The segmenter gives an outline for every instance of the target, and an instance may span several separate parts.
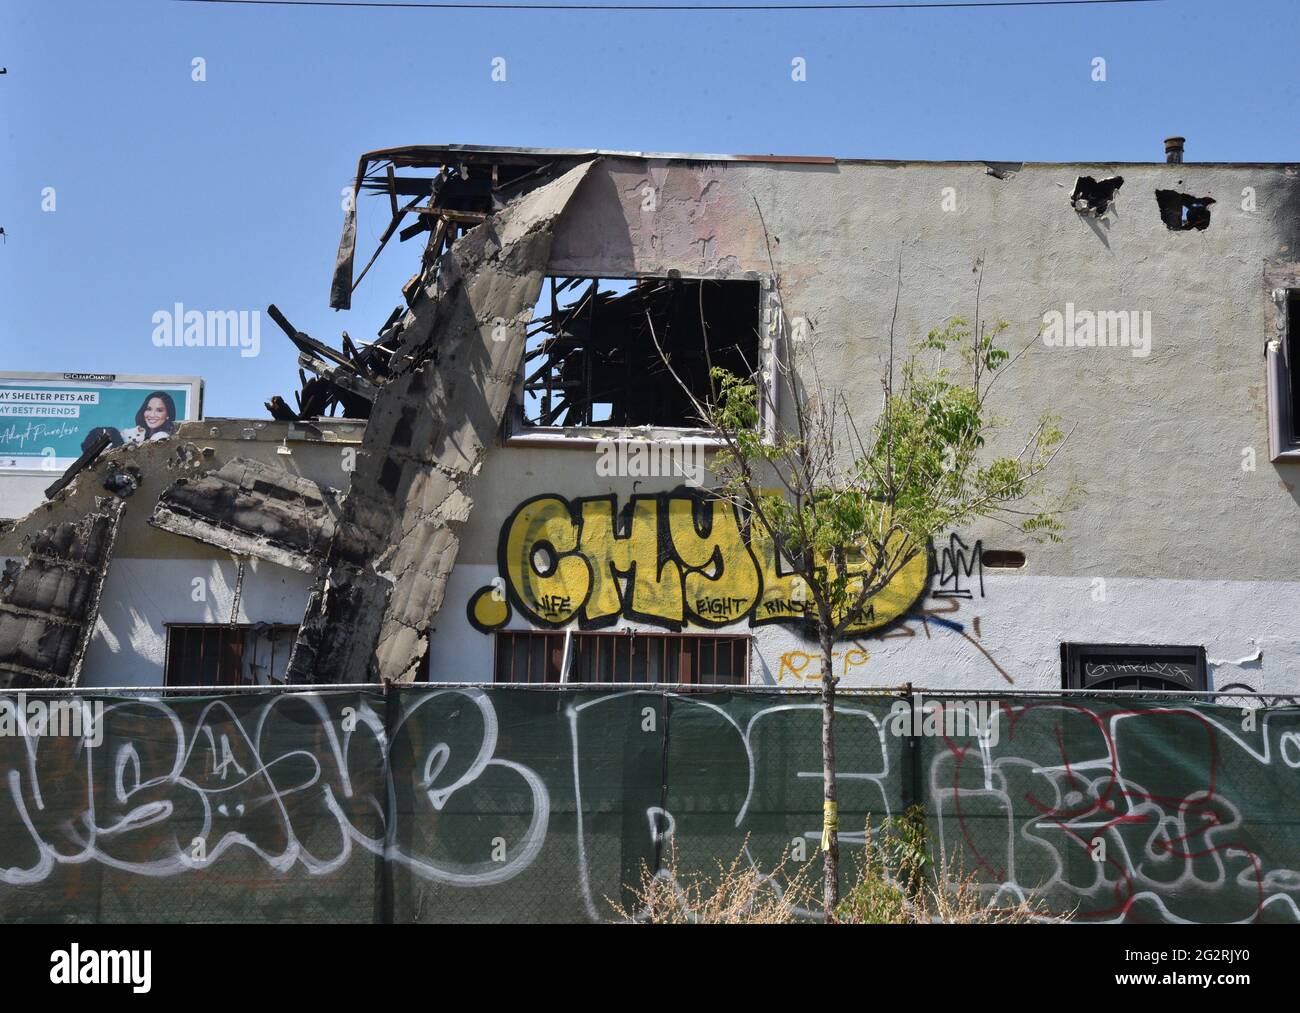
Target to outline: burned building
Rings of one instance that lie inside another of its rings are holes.
[[[1300,174],[1290,165],[913,162],[449,146],[396,147],[362,156],[343,230],[329,304],[346,308],[377,256],[410,257],[413,274],[392,314],[365,340],[299,332],[291,305],[268,311],[299,352],[299,387],[267,389],[269,418],[188,420],[165,442],[89,453],[46,500],[0,528],[0,668],[8,685],[414,681],[745,683],[809,687],[822,673],[779,554],[707,492],[713,443],[691,406],[715,366],[768,378],[760,400],[766,430],[790,411],[772,377],[787,342],[810,343],[820,375],[869,420],[878,409],[891,329],[910,342],[955,317],[1001,319],[1026,351],[999,391],[998,411],[1015,426],[1051,409],[1075,430],[1050,479],[1086,490],[1066,516],[1062,541],[1042,543],[990,521],[944,534],[926,558],[897,577],[866,627],[841,643],[834,662],[845,685],[1039,690],[1061,688],[1233,689],[1293,693],[1300,685],[1300,650],[1288,624],[1300,601],[1288,541],[1300,533],[1300,413],[1290,372],[1300,347]],[[357,248],[357,215],[378,205],[387,220],[377,250]]]

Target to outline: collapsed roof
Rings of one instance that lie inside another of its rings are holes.
[[[185,444],[176,450],[197,466],[165,487],[148,518],[158,528],[232,552],[313,573],[316,578],[286,671],[290,683],[327,683],[414,679],[427,651],[430,621],[437,612],[459,548],[459,531],[474,505],[466,488],[499,430],[524,356],[527,325],[543,284],[556,223],[595,161],[578,156],[445,160],[427,181],[395,175],[394,166],[433,166],[416,148],[361,156],[357,192],[384,181],[395,212],[380,249],[410,213],[418,217],[406,234],[429,233],[420,269],[403,290],[404,301],[380,329],[380,341],[358,346],[345,335],[342,352],[297,331],[275,306],[268,311],[295,343],[304,372],[296,412],[277,396],[268,406],[278,418],[309,418],[338,408],[369,419],[348,488],[340,497],[298,476],[237,456],[217,469],[200,463],[211,454]],[[86,455],[48,491],[51,501],[70,496],[78,485],[97,481],[116,498],[100,498],[86,530],[46,532],[37,513],[4,526],[28,552],[26,560],[9,568],[0,589],[0,685],[74,684],[92,630],[120,509],[139,484],[119,481],[118,450]],[[331,303],[348,304],[356,208],[348,212]],[[74,576],[71,604],[60,612],[63,586]],[[135,455],[147,467],[152,456]]]

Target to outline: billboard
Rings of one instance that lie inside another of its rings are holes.
[[[169,377],[111,374],[0,372],[0,472],[60,473],[70,466],[101,432],[107,431],[113,446],[169,438],[179,422],[201,418],[202,382],[199,377]]]

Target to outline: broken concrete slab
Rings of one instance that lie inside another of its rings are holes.
[[[9,561],[0,580],[0,687],[11,688],[75,686],[85,651],[96,624],[102,590],[124,505],[122,499],[103,497],[96,499],[95,508],[75,522],[55,522],[33,534],[25,561]]]
[[[291,682],[407,681],[415,677],[427,648],[428,625],[439,609],[459,544],[457,530],[470,513],[467,483],[477,471],[487,446],[496,438],[522,361],[526,329],[548,266],[554,226],[594,162],[584,163],[510,201],[505,208],[461,237],[424,272],[409,310],[401,319],[394,375],[378,389],[331,558],[337,561],[321,578],[308,606],[288,669]]]
[[[311,481],[251,459],[236,457],[212,473],[178,479],[160,496],[148,522],[155,527],[225,549],[236,555],[257,558],[312,574],[321,566],[334,535],[339,506],[332,494]]]

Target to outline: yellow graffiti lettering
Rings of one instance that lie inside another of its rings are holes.
[[[582,521],[579,548],[590,562],[592,593],[584,612],[584,618],[591,621],[619,614],[623,609],[618,577],[627,576],[627,608],[638,616],[675,624],[683,622],[682,581],[681,570],[677,563],[661,556],[659,541],[659,505],[657,499],[643,498],[634,500],[627,535],[619,535],[615,528],[614,503],[610,500],[589,500],[581,504]]]
[[[736,509],[728,502],[688,492],[635,497],[621,514],[615,496],[569,501],[557,495],[539,496],[520,505],[505,525],[500,542],[501,577],[469,597],[467,615],[476,630],[500,629],[512,620],[511,604],[520,609],[524,619],[557,628],[579,618],[583,627],[602,626],[621,616],[677,630],[688,625],[720,627],[747,619],[750,624],[797,623],[812,618],[816,603],[806,582],[791,571],[760,524],[743,525]],[[917,551],[885,587],[871,591],[862,616],[842,632],[850,637],[873,631],[903,616],[925,592],[930,572],[927,552]],[[850,598],[870,572],[893,568],[893,561],[858,558],[848,561]],[[820,672],[801,675],[807,665],[783,660],[779,680],[820,679]],[[850,652],[844,656],[846,668],[864,663],[866,654]],[[893,555],[903,543],[901,533],[888,548]]]
[[[774,621],[785,621],[802,618],[811,614],[813,603],[803,580],[792,573],[780,573],[775,544],[761,524],[754,523],[750,527],[751,547],[759,568],[762,590],[755,617],[755,622]]]
[[[811,682],[821,681],[822,675],[821,655],[795,650],[784,653],[781,657],[777,680],[778,684],[788,679],[796,683],[800,681]],[[852,668],[865,665],[870,656],[865,650],[855,647],[842,652],[838,651],[833,652],[832,659],[833,664],[841,658],[840,677],[847,676]]]
[[[692,619],[711,625],[730,623],[749,615],[758,598],[760,587],[758,569],[747,547],[734,509],[729,503],[713,500],[701,507],[708,522],[703,534],[696,523],[696,500],[677,497],[669,502],[669,527],[673,548],[687,572],[684,581],[686,607]]]
[[[924,592],[929,578],[929,559],[927,553],[922,549],[914,554],[885,587],[871,594],[867,614],[847,628],[847,632],[864,632],[888,624],[906,613]],[[883,569],[893,566],[894,560],[904,554],[905,536],[900,533],[888,542],[883,559],[877,561]],[[862,589],[862,571],[867,570],[869,561],[863,559],[855,566],[849,566],[850,571],[857,570],[859,574],[849,581],[849,594],[852,598]]]
[[[505,539],[506,576],[514,593],[533,618],[543,623],[559,625],[572,619],[586,600],[592,584],[592,575],[587,561],[578,551],[578,527],[573,521],[568,504],[560,497],[542,497],[528,502],[516,512]]]

